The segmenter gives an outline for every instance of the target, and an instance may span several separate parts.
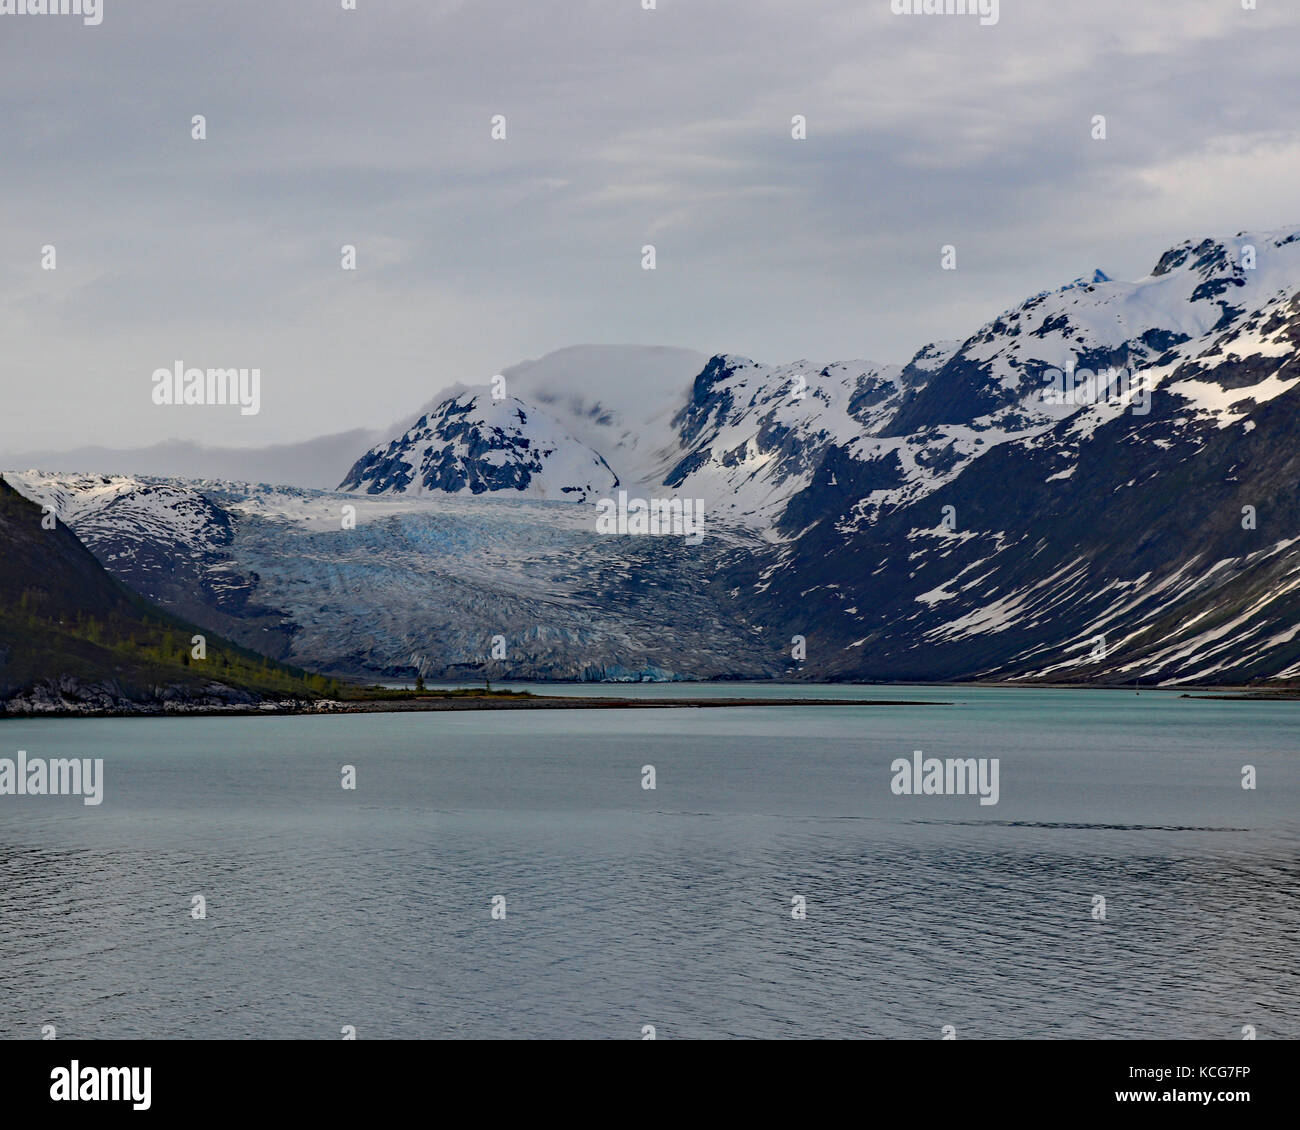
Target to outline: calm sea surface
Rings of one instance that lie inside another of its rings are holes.
[[[1157,692],[671,685],[568,688],[586,695],[853,697],[948,701],[948,706],[586,710],[262,718],[0,721],[0,756],[104,758],[105,801],[89,808],[76,798],[0,796],[0,1034],[33,1039],[51,1022],[61,1038],[337,1038],[346,1024],[365,1037],[639,1037],[647,1024],[661,1037],[937,1037],[950,1024],[961,1038],[1238,1038],[1247,1024],[1262,1038],[1300,1037],[1300,703],[1205,701]],[[982,807],[976,797],[894,796],[890,763],[919,749],[931,757],[999,758],[1000,803]],[[357,790],[340,788],[341,766],[356,766]],[[1242,789],[1242,766],[1255,766],[1258,788]],[[206,920],[190,916],[194,894],[206,899]],[[642,789],[643,767],[654,766],[656,789]],[[791,917],[796,895],[806,900],[807,919]]]

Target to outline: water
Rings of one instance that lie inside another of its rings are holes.
[[[1300,931],[1300,702],[1209,702],[1156,693],[948,688],[740,687],[738,693],[951,701],[949,706],[608,710],[284,717],[0,721],[0,757],[103,756],[106,799],[97,809],[72,798],[0,796],[0,1032],[32,1039],[50,1022],[62,1037],[338,1038],[347,1024],[361,1037],[639,1037],[645,1024],[670,1037],[936,1037],[950,1023],[962,1038],[1238,1038],[1247,1023],[1263,1038],[1300,1036],[1296,957]],[[920,748],[928,755],[1000,758],[1000,803],[982,807],[974,797],[897,797],[890,792],[890,762]],[[720,693],[681,686],[613,688],[620,694]],[[357,791],[340,789],[341,765],[357,766]],[[193,894],[206,897],[207,920],[190,918]],[[1240,788],[1245,763],[1258,770],[1257,790]],[[655,766],[657,789],[641,789],[642,766]],[[807,920],[791,918],[793,896],[807,898]],[[490,917],[494,895],[506,897],[505,920]],[[1096,895],[1106,898],[1106,920],[1093,919]]]
[[[678,699],[715,699],[719,698],[762,699],[875,699],[938,702],[969,701],[988,694],[1007,694],[1007,688],[968,687],[955,691],[951,688],[928,686],[867,686],[847,684],[810,685],[805,683],[747,682],[552,683],[491,681],[491,689],[520,691],[547,697]],[[430,683],[425,684],[427,690],[482,689],[483,683]],[[408,681],[381,683],[385,687],[414,689],[414,683]]]

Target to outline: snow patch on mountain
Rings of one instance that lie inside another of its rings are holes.
[[[163,539],[186,544],[197,554],[215,551],[229,542],[231,534],[228,517],[201,494],[179,481],[87,474],[65,474],[30,470],[5,473],[6,482],[29,500],[52,508],[57,519],[72,529],[83,542],[92,543],[111,533],[119,545],[114,551],[114,558],[132,556],[142,543]]]

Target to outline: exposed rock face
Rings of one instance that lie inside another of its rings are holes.
[[[216,682],[197,687],[170,685],[153,687],[151,695],[130,697],[115,681],[87,682],[65,675],[56,678],[40,680],[23,692],[0,702],[0,713],[11,715],[46,715],[149,714],[233,707],[251,707],[263,701],[257,696]]]

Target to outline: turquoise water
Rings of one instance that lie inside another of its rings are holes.
[[[491,689],[523,691],[538,695],[592,698],[596,697],[665,699],[716,698],[772,699],[802,698],[807,699],[874,699],[920,701],[972,701],[986,694],[1010,693],[1007,688],[965,687],[958,690],[949,687],[891,686],[870,685],[749,682],[566,683],[507,682],[491,681]],[[425,689],[461,689],[482,687],[482,683],[430,683]],[[412,688],[411,682],[394,682],[382,684],[391,687]],[[1028,689],[1031,694],[1044,692]]]
[[[1296,957],[1300,934],[1300,703],[1185,700],[1172,693],[979,688],[647,684],[525,688],[549,693],[872,698],[942,701],[948,706],[598,710],[231,718],[0,721],[0,757],[103,757],[106,795],[98,808],[69,797],[0,797],[0,1026],[7,1036],[37,1038],[47,1022],[63,1037],[337,1038],[347,1024],[361,1037],[639,1037],[647,1024],[661,1037],[935,1037],[950,1023],[962,1038],[1237,1038],[1248,1023],[1264,1038],[1300,1036]],[[926,756],[999,759],[999,803],[983,807],[974,796],[895,796],[890,765],[917,749]],[[356,766],[357,790],[339,788],[342,765]],[[205,897],[207,919],[191,918],[192,895]],[[1255,767],[1258,788],[1241,789],[1245,764]],[[807,919],[791,918],[794,897],[806,899]],[[643,767],[654,766],[656,789],[642,789]],[[493,896],[505,898],[505,919],[492,918]]]

